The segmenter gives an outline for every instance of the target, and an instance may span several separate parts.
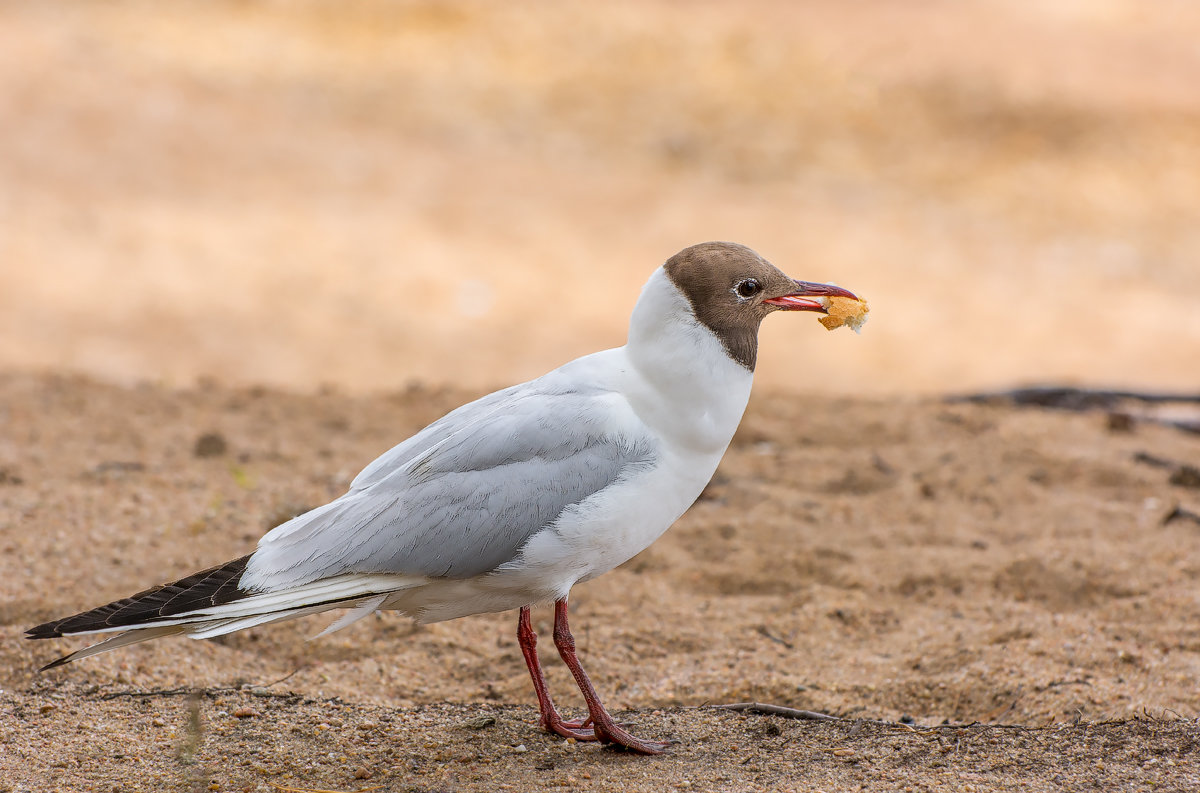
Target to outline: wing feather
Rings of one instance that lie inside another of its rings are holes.
[[[249,562],[241,586],[259,591],[287,588],[345,573],[403,575],[464,579],[486,573],[514,560],[530,537],[553,525],[562,512],[654,460],[655,447],[648,434],[619,432],[617,418],[629,415],[622,397],[609,390],[556,388],[540,380],[490,395],[453,412],[366,466],[343,497],[279,526],[264,537]]]

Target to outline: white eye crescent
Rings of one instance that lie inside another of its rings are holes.
[[[744,299],[750,298],[761,292],[763,288],[760,282],[752,277],[739,282],[735,287],[735,293],[740,297]]]

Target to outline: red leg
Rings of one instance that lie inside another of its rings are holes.
[[[557,711],[548,689],[536,650],[537,637],[532,628],[529,607],[520,608],[517,636],[520,646],[531,675],[540,710],[540,726],[546,731],[577,740],[596,740],[596,736],[590,727],[591,719],[565,721]]]
[[[572,673],[587,704],[596,738],[602,742],[615,744],[643,754],[660,754],[668,747],[668,743],[640,739],[632,735],[615,722],[604,707],[597,693],[577,657],[574,639],[569,628],[567,599],[555,601],[554,641],[561,657]]]

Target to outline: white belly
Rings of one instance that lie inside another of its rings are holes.
[[[667,452],[654,468],[604,490],[574,507],[568,508],[554,525],[533,536],[516,559],[492,573],[467,580],[436,580],[415,589],[394,595],[384,607],[399,609],[424,622],[437,622],[477,613],[504,611],[566,597],[573,584],[594,578],[619,566],[649,546],[669,528],[698,497],[720,461],[720,454],[704,459],[683,459]]]
[[[615,568],[651,545],[692,505],[710,479],[720,459],[720,454],[704,460],[685,459],[669,454],[661,458],[658,466],[635,478],[606,489],[566,512],[554,528],[533,538],[525,554],[528,563],[535,567],[560,565],[560,554],[575,564],[566,578],[571,584],[596,577]]]

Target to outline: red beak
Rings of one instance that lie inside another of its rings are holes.
[[[815,311],[823,313],[827,313],[825,306],[818,300],[807,298],[834,297],[841,297],[858,300],[854,294],[844,289],[830,284],[796,281],[796,291],[784,296],[766,299],[762,301],[783,310],[800,311]]]

